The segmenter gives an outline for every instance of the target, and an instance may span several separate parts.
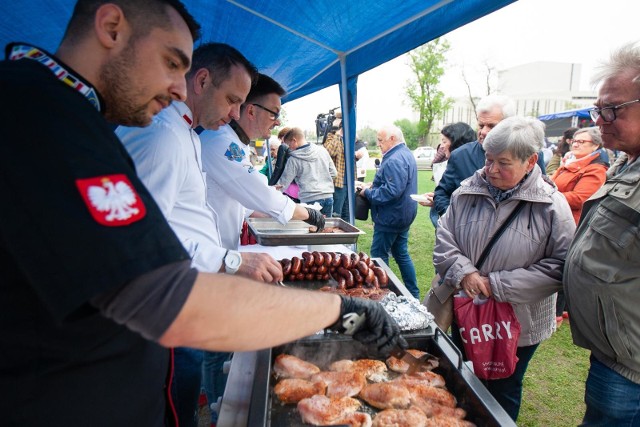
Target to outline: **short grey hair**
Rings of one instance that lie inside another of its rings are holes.
[[[516,106],[513,100],[507,96],[499,95],[488,95],[480,100],[477,105],[476,110],[476,114],[487,113],[497,107],[501,110],[503,115],[503,119],[515,116],[516,112]]]
[[[483,147],[486,152],[495,155],[506,152],[519,159],[524,162],[533,154],[539,152],[544,145],[545,125],[538,119],[531,117],[525,117],[515,116],[500,121],[487,135],[483,143]]]
[[[631,81],[638,86],[640,86],[640,47],[637,42],[633,42],[624,45],[611,53],[609,60],[603,62],[596,68],[596,72],[590,81],[594,86],[603,81],[627,72],[632,72],[634,76]]]
[[[281,144],[281,142],[276,135],[271,135],[268,141],[270,147],[278,148]]]
[[[601,147],[603,146],[603,142],[600,130],[598,127],[589,127],[585,128],[581,128],[574,132],[573,139],[576,139],[576,136],[582,133],[587,133],[589,134],[591,138],[593,143]]]
[[[383,125],[379,130],[379,132],[384,132],[387,138],[394,136],[398,142],[403,143],[401,142],[405,142],[403,133],[401,129],[397,126],[393,125]]]

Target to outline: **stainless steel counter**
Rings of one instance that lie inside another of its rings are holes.
[[[247,426],[248,415],[256,364],[257,352],[240,352],[234,354],[232,360],[224,395],[222,401],[217,423],[217,427],[243,427]]]

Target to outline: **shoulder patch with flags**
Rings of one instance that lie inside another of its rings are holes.
[[[225,153],[225,158],[226,156],[228,160],[233,161],[240,162],[244,159],[245,154],[244,150],[240,147],[239,147],[237,143],[233,142],[232,142],[227,149]]]
[[[130,224],[143,218],[146,214],[146,209],[142,201],[126,175],[122,174],[114,174],[105,176],[76,180],[76,185],[92,216],[99,223],[106,226],[121,226]]]

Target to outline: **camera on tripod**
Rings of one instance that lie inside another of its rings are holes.
[[[340,125],[334,126],[335,121],[338,118],[335,112],[341,107],[335,107],[337,108],[330,109],[328,113],[321,113],[317,115],[316,121],[316,131],[317,139],[320,139],[322,136],[322,143],[324,144],[328,133],[337,131],[340,127]]]

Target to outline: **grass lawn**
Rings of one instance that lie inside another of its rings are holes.
[[[566,321],[552,337],[541,344],[529,365],[524,381],[523,401],[518,421],[518,426],[547,426],[552,427],[577,426],[581,421],[585,409],[583,401],[584,385],[589,365],[587,351],[573,345],[569,326]],[[409,250],[416,268],[418,283],[422,298],[427,293],[434,274],[432,255],[435,238],[434,229],[429,218],[429,208],[418,206],[418,215],[410,230]],[[357,249],[370,254],[373,226],[370,220],[366,221],[356,221],[356,226],[368,234],[359,237]],[[433,191],[434,183],[431,179],[431,171],[418,171],[418,193]],[[401,277],[395,261],[390,257],[390,266],[397,276]],[[373,181],[374,170],[368,172],[366,182]]]

